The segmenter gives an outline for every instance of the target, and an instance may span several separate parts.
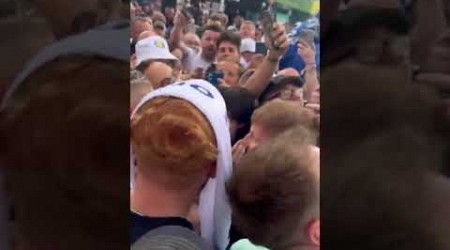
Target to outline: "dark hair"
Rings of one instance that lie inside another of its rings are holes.
[[[228,114],[231,119],[236,120],[239,124],[243,126],[238,129],[236,133],[236,138],[232,143],[241,139],[249,132],[251,124],[251,117],[258,104],[255,96],[245,88],[220,88],[219,90],[223,97],[225,101],[227,109]]]
[[[220,26],[216,25],[211,24],[213,25],[207,25],[204,29],[202,35],[207,31],[217,32],[218,33],[222,33],[223,31],[223,30]]]
[[[241,45],[241,39],[239,35],[237,33],[229,31],[224,31],[220,36],[217,42],[217,46],[218,48],[220,44],[224,42],[228,42],[236,46],[239,52]]]
[[[218,12],[214,13],[208,18],[214,21],[218,21],[222,23],[223,26],[226,26],[227,25],[229,21],[228,16],[221,12]]]

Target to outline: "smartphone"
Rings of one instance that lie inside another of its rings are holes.
[[[260,54],[266,55],[267,53],[267,49],[266,45],[262,42],[257,42],[256,44],[256,48],[255,53]]]
[[[224,73],[219,71],[220,72],[208,72],[205,77],[205,80],[211,83],[212,85],[217,86],[219,85],[219,79],[223,79],[224,77]]]
[[[260,22],[262,26],[264,33],[265,36],[267,36],[275,49],[278,49],[279,47],[275,45],[274,37],[272,35],[273,31],[274,21],[271,12],[267,11],[263,11],[260,16]]]

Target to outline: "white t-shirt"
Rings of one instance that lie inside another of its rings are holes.
[[[201,56],[201,51],[197,52],[191,48],[187,48],[187,53],[184,58],[182,64],[183,62],[183,68],[185,68],[189,73],[193,74],[199,68],[201,68],[204,72],[209,68],[212,63],[213,62],[207,61]]]

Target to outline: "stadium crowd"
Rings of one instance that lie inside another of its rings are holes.
[[[191,243],[203,249],[298,249],[320,249],[319,182],[319,158],[320,90],[314,32],[309,36],[289,36],[285,25],[274,21],[268,29],[262,23],[244,19],[238,16],[231,21],[224,12],[216,11],[200,19],[184,8],[167,7],[162,11],[157,4],[141,6],[135,2],[131,4],[131,29],[130,36],[131,50],[130,69],[132,78],[130,86],[131,128],[131,193],[130,197],[132,246],[137,248],[146,246],[181,244],[184,250]]]

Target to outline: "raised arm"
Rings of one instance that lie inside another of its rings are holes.
[[[178,11],[175,16],[174,23],[174,27],[170,35],[169,42],[170,47],[171,51],[177,48],[181,49],[184,55],[185,54],[187,53],[187,46],[184,44],[183,39],[183,31],[186,25],[187,21],[183,14],[182,13]]]
[[[298,44],[298,54],[303,60],[305,64],[305,68],[304,69],[305,73],[304,77],[305,81],[303,88],[304,92],[304,99],[309,102],[312,94],[319,86],[319,82],[316,69],[315,58],[315,49],[309,44],[301,40],[300,40]]]
[[[277,71],[280,59],[286,52],[289,46],[289,44],[285,28],[282,24],[276,23],[274,25],[273,32],[271,37],[274,37],[275,44],[280,49],[275,49],[270,41],[270,39],[266,39],[266,45],[269,49],[268,53],[263,62],[253,75],[248,79],[246,83],[243,87],[245,88],[255,95],[259,97],[266,88],[270,82],[275,72]],[[269,36],[265,36],[268,38]]]

